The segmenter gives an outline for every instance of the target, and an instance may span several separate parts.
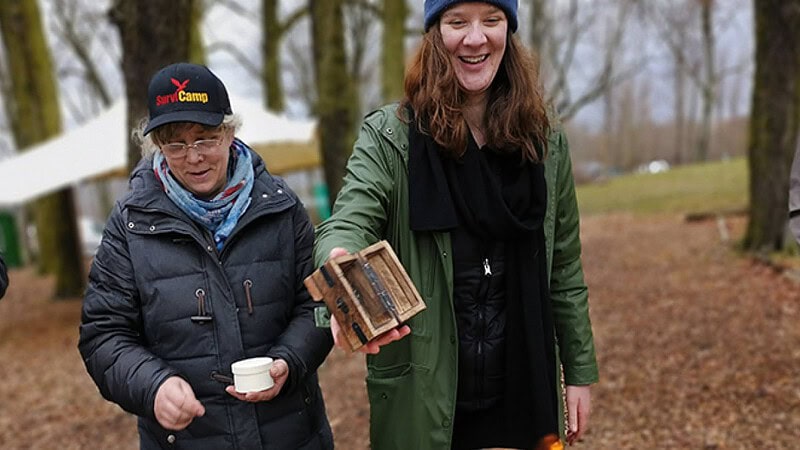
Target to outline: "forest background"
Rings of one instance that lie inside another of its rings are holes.
[[[329,203],[335,198],[360,118],[374,107],[401,98],[404,64],[421,37],[421,2],[401,0],[285,0],[163,1],[9,0],[0,4],[0,74],[0,93],[3,105],[0,121],[0,154],[12,155],[87,121],[122,97],[127,99],[129,127],[144,115],[144,92],[151,73],[172,61],[187,60],[206,63],[221,76],[233,93],[260,100],[268,109],[294,117],[316,118],[321,168]],[[669,167],[748,155],[752,200],[745,247],[759,252],[781,250],[787,245],[785,219],[788,170],[797,135],[797,88],[791,80],[797,65],[796,32],[785,29],[796,14],[791,2],[732,0],[641,1],[637,0],[521,0],[519,38],[540,55],[540,71],[546,93],[568,127],[578,182],[601,180],[634,170],[657,171]],[[25,253],[56,280],[56,297],[78,295],[84,287],[77,217],[82,204],[68,188],[43,197],[16,214],[15,226],[21,229]],[[96,199],[106,213],[117,193],[101,180]],[[762,67],[781,65],[782,71],[763,71],[764,88],[757,90],[757,55],[762,54]],[[140,159],[137,147],[128,145],[128,168]],[[773,41],[771,51],[755,51],[759,32],[765,45]]]

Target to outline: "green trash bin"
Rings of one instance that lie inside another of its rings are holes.
[[[318,183],[313,186],[313,196],[317,214],[320,220],[323,221],[329,218],[331,214],[331,210],[328,197],[329,193],[327,185],[324,183]]]
[[[14,215],[5,211],[0,211],[0,250],[8,267],[20,267],[22,264],[22,257],[18,232]]]

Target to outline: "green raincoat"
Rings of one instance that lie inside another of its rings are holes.
[[[318,227],[314,255],[316,265],[323,265],[333,247],[342,247],[353,253],[384,238],[390,243],[427,305],[427,309],[409,320],[411,335],[382,348],[379,354],[367,356],[368,373],[366,380],[370,405],[370,437],[372,450],[450,449],[453,419],[456,405],[458,340],[453,303],[453,274],[450,237],[448,232],[412,232],[409,225],[408,172],[408,126],[396,116],[397,105],[393,104],[371,113],[364,121],[348,165],[343,187],[336,200],[332,216]],[[563,375],[566,385],[589,385],[599,380],[588,308],[588,298],[580,259],[579,220],[570,158],[566,138],[558,124],[550,135],[545,170],[548,199],[545,221],[545,234],[551,297],[557,341],[557,366],[563,365]],[[563,420],[563,405],[559,404],[559,417]],[[560,370],[554,379],[561,380]]]

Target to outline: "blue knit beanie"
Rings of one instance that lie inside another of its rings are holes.
[[[464,3],[467,1],[459,0],[424,0],[424,29],[426,31],[436,22],[443,11],[452,6],[459,3]],[[494,5],[500,8],[505,12],[508,22],[509,28],[512,32],[516,32],[518,25],[517,14],[518,4],[518,0],[477,0]]]

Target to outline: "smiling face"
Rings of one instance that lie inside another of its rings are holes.
[[[222,191],[227,181],[227,173],[230,150],[234,134],[230,131],[225,132],[218,129],[208,129],[196,124],[189,127],[181,127],[174,132],[171,138],[163,143],[179,143],[192,144],[200,140],[211,139],[220,139],[220,144],[208,152],[204,152],[196,147],[188,148],[185,156],[178,158],[166,158],[167,164],[172,174],[181,185],[199,198],[208,199]]]
[[[495,6],[481,2],[460,3],[444,12],[439,21],[440,30],[445,47],[450,55],[450,60],[460,85],[471,97],[482,96],[492,83],[500,66],[506,48],[508,25],[505,13]]]

